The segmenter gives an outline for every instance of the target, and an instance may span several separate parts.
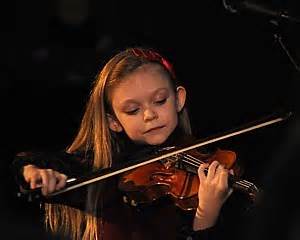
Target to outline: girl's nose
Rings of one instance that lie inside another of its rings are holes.
[[[144,112],[144,121],[149,121],[157,118],[158,116],[156,112],[151,109],[146,109]]]

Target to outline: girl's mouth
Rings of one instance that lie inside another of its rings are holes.
[[[148,130],[143,133],[145,134],[154,132],[163,128],[165,126],[158,126],[160,127],[155,127]]]

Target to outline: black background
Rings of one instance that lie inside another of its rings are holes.
[[[194,132],[199,138],[222,132],[279,111],[293,111],[295,118],[299,84],[299,74],[285,52],[275,40],[274,34],[280,34],[285,45],[296,62],[300,65],[300,31],[299,24],[288,22],[279,22],[278,26],[267,17],[248,13],[234,14],[225,9],[221,0],[195,2],[151,1],[109,1],[52,1],[47,2],[27,1],[16,3],[16,28],[4,27],[2,58],[4,69],[0,85],[2,109],[1,166],[1,188],[4,193],[2,199],[4,218],[9,229],[30,234],[31,226],[39,226],[39,210],[37,205],[24,203],[15,197],[16,188],[9,166],[16,152],[27,150],[53,150],[65,148],[72,140],[78,128],[91,85],[97,72],[110,56],[124,47],[142,45],[156,48],[172,62],[179,78],[184,82],[188,92],[188,104]],[[259,184],[263,184],[264,177],[288,136],[289,122],[283,122],[219,143],[219,147],[228,148],[236,151],[245,169],[245,177]],[[297,17],[300,12],[295,0],[279,1],[265,1],[276,9],[286,9]],[[79,13],[73,15],[82,17],[82,21],[63,20],[58,12],[61,6],[63,16],[79,8]],[[82,14],[83,5],[76,8],[76,2],[86,3],[89,8],[86,15]],[[3,21],[15,22],[11,15]]]

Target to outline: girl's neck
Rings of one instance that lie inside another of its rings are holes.
[[[134,142],[130,140],[126,134],[122,133],[119,134],[121,144],[120,145],[120,152],[114,158],[120,159],[122,162],[122,159],[134,158],[138,157],[136,158],[142,157],[143,154],[151,154],[153,151],[167,147],[173,146],[177,146],[186,142],[187,141],[191,140],[192,136],[189,136],[184,133],[179,127],[177,127],[168,138],[165,142],[159,145],[151,145],[139,143]]]

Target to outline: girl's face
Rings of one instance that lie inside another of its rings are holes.
[[[108,116],[109,125],[111,130],[118,132],[125,131],[129,138],[135,142],[140,143],[144,143],[152,145],[162,144],[170,135],[176,127],[178,122],[178,112],[183,108],[185,100],[185,89],[182,87],[178,87],[175,93],[167,75],[162,71],[161,66],[154,64],[148,64],[140,67],[135,71],[124,78],[121,83],[111,90],[110,97],[115,116]]]

